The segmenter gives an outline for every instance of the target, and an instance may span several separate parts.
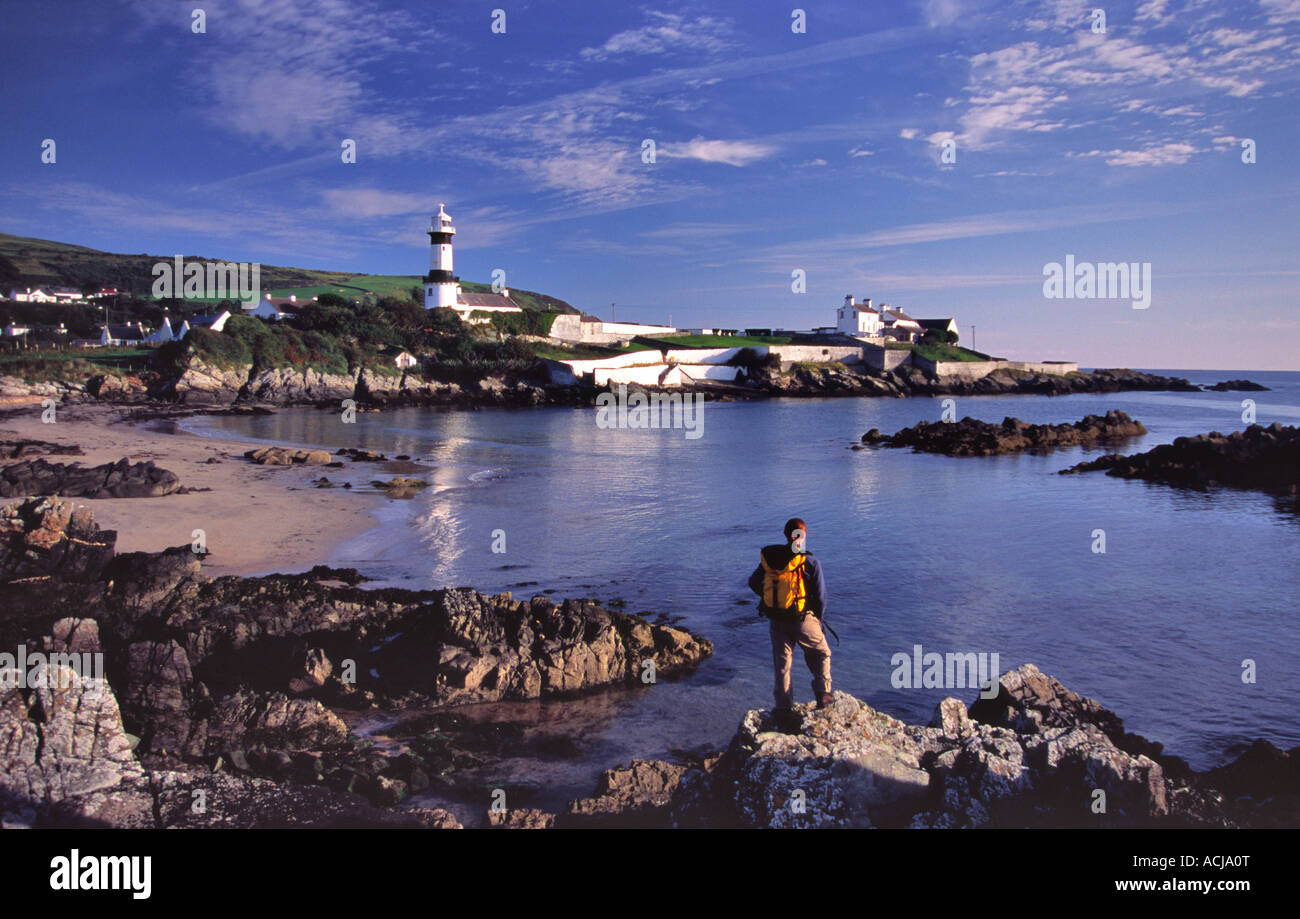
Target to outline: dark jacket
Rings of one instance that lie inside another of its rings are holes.
[[[819,618],[824,614],[827,597],[825,583],[819,561],[809,553],[805,553],[805,561],[804,574],[806,590],[805,608]],[[760,552],[770,567],[780,568],[788,564],[793,555],[788,545],[778,544],[764,547]],[[763,589],[764,571],[761,563],[754,571],[748,582],[750,589],[761,598]]]

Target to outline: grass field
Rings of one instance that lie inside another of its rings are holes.
[[[143,299],[152,298],[153,266],[159,262],[173,263],[174,255],[118,254],[60,242],[0,233],[0,284],[18,287],[70,286],[79,288],[104,286],[115,287]],[[422,288],[422,275],[382,275],[260,264],[261,292],[307,299],[330,291],[351,299],[364,295],[408,297],[412,288]],[[532,291],[511,287],[512,297],[524,307],[545,311],[574,312],[574,307],[562,300]],[[462,285],[466,291],[489,291],[488,285],[463,280]],[[223,260],[221,256],[185,255],[186,262]],[[201,298],[194,302],[216,303],[222,298]]]
[[[921,357],[938,362],[967,362],[986,361],[991,359],[988,355],[966,349],[956,345],[927,343],[923,344],[914,344],[912,350]]]
[[[789,337],[773,336],[727,336],[705,335],[656,336],[653,340],[661,343],[667,347],[678,348],[717,348],[750,347],[770,345],[788,344],[793,340]]]
[[[651,349],[650,345],[634,342],[622,348],[611,347],[589,346],[568,347],[549,343],[543,344],[539,342],[533,345],[534,352],[538,357],[561,361],[597,359],[627,353]]]
[[[145,370],[153,352],[152,348],[96,348],[98,349],[34,350],[0,354],[0,375],[17,377],[28,382],[48,382],[58,380],[84,381],[87,377],[102,373],[119,373]]]

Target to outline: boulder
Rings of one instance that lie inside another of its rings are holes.
[[[1103,469],[1111,476],[1160,482],[1177,486],[1200,488],[1215,485],[1226,485],[1294,495],[1300,490],[1300,427],[1282,425],[1276,422],[1266,427],[1256,424],[1228,435],[1217,432],[1175,439],[1173,443],[1158,446],[1148,452],[1127,456],[1111,454],[1062,470],[1061,474],[1073,474]]]
[[[127,459],[86,468],[78,464],[50,463],[40,458],[5,466],[0,472],[0,497],[41,496],[54,496],[96,498],[161,497],[180,490],[179,479],[175,474],[148,461],[133,464]]]
[[[1109,411],[1105,416],[1089,415],[1077,422],[1054,425],[1034,425],[1009,416],[997,425],[967,417],[957,422],[922,422],[912,427],[902,429],[890,437],[883,437],[874,429],[863,436],[862,443],[883,444],[890,447],[911,447],[917,452],[937,453],[953,456],[988,456],[1059,447],[1113,442],[1146,434],[1145,427],[1122,411]]]
[[[0,508],[0,583],[35,578],[47,578],[57,572],[60,578],[70,581],[94,581],[113,557],[116,531],[100,531],[94,522],[92,513],[87,509],[53,497],[32,499]]]

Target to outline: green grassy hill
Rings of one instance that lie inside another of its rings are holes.
[[[174,256],[118,254],[59,242],[0,233],[0,288],[6,295],[10,288],[65,286],[86,290],[109,287],[143,298],[150,298],[153,281],[152,266],[159,261],[171,261]],[[421,288],[421,276],[375,275],[270,265],[261,263],[260,281],[263,292],[278,296],[294,295],[303,300],[329,291],[354,300],[363,297],[408,296],[413,288]],[[527,290],[511,288],[512,297],[525,308],[557,312],[578,312],[563,300]],[[489,291],[489,285],[463,281],[466,291]],[[207,262],[220,259],[186,254],[185,261]]]

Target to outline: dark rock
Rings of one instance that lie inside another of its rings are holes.
[[[558,824],[565,827],[575,826],[592,827],[608,826],[629,827],[657,827],[666,825],[674,798],[685,774],[694,767],[656,761],[633,760],[629,767],[607,770],[602,774],[592,797],[570,801]]]
[[[174,473],[158,467],[151,461],[132,464],[125,458],[117,462],[90,467],[73,464],[48,463],[41,458],[4,467],[0,472],[0,497],[35,496],[53,496],[97,498],[158,497],[176,492],[180,487],[178,478]]]
[[[1054,425],[1029,424],[1012,417],[1005,418],[1000,426],[967,417],[957,422],[922,422],[913,427],[902,429],[890,437],[881,436],[875,428],[863,436],[863,443],[882,443],[890,447],[911,447],[918,452],[938,453],[953,456],[986,456],[1070,446],[1111,442],[1147,434],[1145,427],[1122,411],[1112,410],[1104,416],[1090,415],[1077,422]]]
[[[379,462],[388,460],[386,455],[372,450],[353,448],[340,448],[335,451],[335,455],[342,456],[346,456],[354,462]]]
[[[556,822],[556,815],[536,809],[526,808],[518,808],[501,811],[489,811],[487,816],[488,826],[493,828],[508,829],[550,829],[554,827]]]
[[[1176,439],[1173,443],[1159,446],[1145,453],[1128,456],[1111,454],[1062,470],[1061,474],[1073,474],[1101,469],[1111,476],[1141,479],[1188,487],[1225,485],[1294,494],[1300,487],[1300,428],[1275,423],[1267,427],[1255,425],[1226,436],[1218,432]]]
[[[0,458],[14,460],[47,455],[82,455],[83,451],[80,446],[35,440],[21,439],[22,440],[6,441],[0,440]]]
[[[34,498],[27,501],[0,508],[0,583],[35,578],[48,578],[55,574],[67,581],[94,581],[113,558],[116,531],[100,531],[89,510],[55,498]]]
[[[1235,380],[1222,381],[1212,385],[1204,387],[1205,390],[1222,392],[1231,391],[1271,391],[1270,388],[1253,382],[1248,380],[1240,379]]]

